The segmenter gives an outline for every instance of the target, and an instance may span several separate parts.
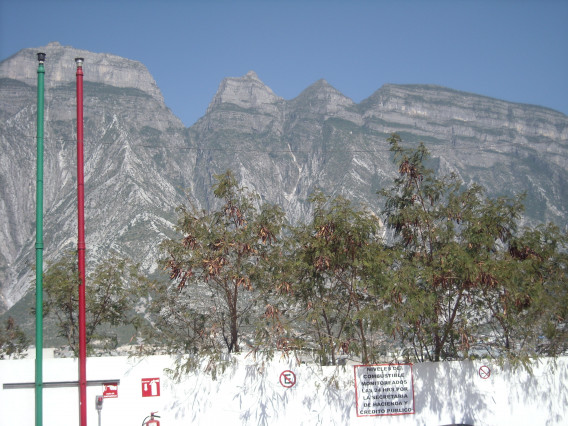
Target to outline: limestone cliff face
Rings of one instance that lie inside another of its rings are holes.
[[[171,228],[174,206],[181,203],[183,191],[174,181],[180,172],[173,163],[166,169],[164,159],[170,155],[159,147],[174,141],[182,146],[186,129],[164,104],[162,96],[146,68],[140,63],[105,54],[97,54],[52,43],[43,47],[23,50],[0,64],[0,183],[0,305],[10,306],[22,296],[33,278],[29,266],[34,264],[36,163],[36,117],[37,51],[46,52],[44,150],[44,251],[47,264],[76,245],[77,208],[76,201],[76,126],[75,57],[84,57],[85,199],[88,255],[91,265],[112,251],[132,256],[150,267],[157,247],[148,247],[146,254],[138,253],[138,242],[132,235],[145,235],[153,241],[163,237],[162,230]]]
[[[421,85],[386,85],[358,104],[321,79],[289,101],[278,96],[252,71],[241,77],[224,78],[202,119],[187,129],[164,104],[161,93],[145,67],[138,62],[111,55],[89,52],[53,43],[43,47],[23,50],[0,64],[0,311],[16,303],[28,289],[33,278],[29,267],[34,261],[35,221],[35,162],[37,51],[46,51],[45,157],[44,194],[45,219],[44,252],[48,263],[76,245],[76,162],[75,57],[84,57],[85,156],[87,264],[91,267],[112,251],[140,262],[146,271],[155,271],[160,254],[158,243],[171,233],[176,216],[174,209],[189,198],[200,207],[207,209],[216,203],[210,189],[216,175],[232,168],[246,187],[258,193],[264,200],[282,205],[291,223],[305,220],[310,213],[307,198],[317,187],[332,195],[340,194],[367,205],[379,214],[382,206],[375,192],[390,185],[396,173],[386,140],[392,132],[399,132],[408,147],[424,142],[433,155],[431,165],[441,173],[456,172],[466,184],[474,182],[484,185],[491,196],[527,192],[525,220],[533,222],[554,221],[565,228],[568,222],[568,117],[558,112],[535,106],[515,104],[435,86]]]
[[[311,85],[289,103],[290,110],[320,116],[327,118],[332,117],[339,117],[356,121],[360,121],[356,114],[348,112],[355,106],[354,102],[330,85],[327,81],[322,79]]]
[[[46,66],[49,71],[45,76],[45,85],[47,89],[58,86],[74,83],[76,69],[75,58],[82,56],[85,60],[84,65],[85,81],[96,83],[108,84],[120,88],[132,88],[140,90],[150,95],[160,102],[163,102],[163,97],[153,78],[144,65],[139,62],[104,53],[95,53],[67,46],[63,46],[57,42],[53,42],[45,46],[25,49],[0,63],[0,75],[4,78],[14,79],[35,87],[37,79],[37,52],[46,53]]]
[[[559,184],[567,178],[568,144],[568,120],[565,114],[538,106],[516,104],[432,85],[385,85],[358,105],[322,80],[318,81],[291,100],[282,100],[263,86],[263,102],[256,102],[251,90],[251,74],[238,78],[230,78],[231,96],[226,95],[228,79],[223,82],[205,117],[191,128],[200,144],[223,149],[208,163],[210,167],[242,169],[242,178],[250,180],[253,188],[274,195],[274,200],[287,207],[293,220],[299,220],[307,213],[297,201],[305,198],[317,185],[330,193],[341,193],[357,199],[363,199],[376,207],[376,190],[390,182],[394,173],[385,139],[393,132],[398,132],[409,145],[425,142],[442,173],[455,172],[467,183],[477,182],[485,186],[491,195],[509,195],[527,191],[527,219],[565,221],[566,209],[562,200],[568,195],[567,185]],[[254,153],[254,161],[250,161],[247,152]],[[261,85],[255,74],[254,84]],[[236,155],[224,154],[236,150]],[[252,173],[257,179],[248,179]]]
[[[206,114],[196,125],[197,131],[209,131],[218,127],[218,123],[226,123],[233,130],[240,132],[263,132],[271,128],[272,131],[282,131],[278,124],[281,120],[282,106],[283,99],[275,95],[272,90],[261,81],[253,70],[240,78],[233,77],[225,78],[220,84],[217,92],[210,103]],[[224,129],[229,132],[229,127]],[[262,114],[257,113],[262,110]]]
[[[458,173],[466,183],[475,182],[484,185],[492,195],[510,195],[526,191],[527,218],[565,222],[567,210],[562,199],[568,196],[568,186],[559,183],[567,179],[568,153],[568,117],[560,112],[532,105],[517,104],[431,85],[416,85],[404,86],[386,85],[358,105],[365,121],[364,127],[380,133],[398,132],[408,141],[424,141],[440,165],[442,171]]]
[[[254,71],[249,71],[246,75],[240,78],[229,77],[224,79],[221,83],[216,94],[211,102],[207,112],[211,112],[217,106],[224,104],[232,104],[244,109],[253,108],[265,108],[272,109],[272,105],[283,99],[274,94],[272,90],[262,82]]]
[[[465,141],[469,138],[474,139],[479,143],[495,143],[501,140],[508,140],[512,136],[520,143],[526,143],[532,138],[541,138],[557,141],[568,140],[568,131],[565,114],[544,108],[528,105],[516,104],[468,93],[460,92],[437,86],[419,85],[397,86],[387,84],[361,103],[364,112],[364,118],[369,127],[386,131],[390,130],[384,123],[401,127],[413,128],[428,134],[436,134],[440,137],[455,141],[461,136]]]

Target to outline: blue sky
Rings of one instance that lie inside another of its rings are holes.
[[[146,65],[162,91],[167,105],[188,127],[202,116],[224,77],[241,76],[252,69],[279,96],[290,100],[321,77],[337,89],[359,103],[386,83],[411,84],[435,84],[510,101],[545,106],[568,114],[568,0],[400,0],[396,1],[346,0],[263,0],[222,1],[154,0],[42,0],[0,0],[0,61],[23,48],[43,46],[52,41],[82,49],[113,54],[140,61]]]

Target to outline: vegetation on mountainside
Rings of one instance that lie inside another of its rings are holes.
[[[518,229],[523,209],[522,197],[489,199],[479,185],[464,186],[455,175],[439,177],[425,165],[430,155],[422,143],[415,149],[404,149],[397,134],[388,140],[399,172],[392,187],[378,192],[384,201],[383,218],[393,237],[387,242],[379,238],[380,220],[374,213],[339,196],[331,198],[318,191],[310,198],[313,214],[309,223],[283,229],[281,211],[277,215],[268,245],[260,237],[258,221],[243,212],[256,211],[241,200],[230,201],[234,195],[244,193],[230,172],[217,178],[216,196],[222,186],[231,194],[222,210],[210,214],[181,211],[179,239],[163,243],[170,257],[167,264],[176,291],[169,293],[172,303],[168,315],[185,315],[191,318],[194,352],[203,347],[215,348],[214,341],[224,341],[228,352],[246,349],[238,343],[243,337],[252,351],[275,349],[283,351],[312,350],[321,364],[337,364],[345,355],[368,363],[390,356],[416,361],[437,361],[487,357],[523,362],[537,355],[555,355],[567,350],[566,322],[567,282],[567,235],[552,225]],[[170,348],[187,350],[181,328],[172,322],[162,328],[172,333]],[[189,278],[193,287],[209,286],[210,296],[193,300],[184,292]],[[242,287],[247,291],[238,305],[234,294]],[[163,318],[163,311],[154,310],[155,318]]]
[[[303,326],[296,327],[295,334],[303,336],[302,347],[311,347],[310,341],[317,348],[318,358],[322,364],[337,364],[337,354],[358,353],[364,363],[376,358],[374,337],[366,310],[377,302],[371,295],[380,293],[386,270],[386,253],[379,234],[380,222],[378,217],[368,210],[354,206],[350,201],[339,196],[332,199],[318,191],[310,198],[313,208],[311,222],[294,228],[289,237],[283,269],[286,279],[283,306],[291,305],[296,308],[296,313]]]
[[[18,358],[22,356],[27,349],[30,343],[30,341],[22,330],[12,317],[8,317],[4,322],[0,324],[0,359],[10,358]]]
[[[429,154],[422,144],[415,150],[403,150],[399,136],[393,135],[389,140],[400,173],[392,188],[380,192],[386,201],[385,210],[386,223],[396,237],[391,249],[395,255],[392,264],[393,278],[382,294],[389,303],[380,314],[387,317],[387,330],[400,339],[403,347],[409,350],[408,356],[419,361],[427,360],[466,359],[472,355],[522,361],[539,354],[555,355],[566,348],[566,314],[561,301],[566,301],[567,281],[566,235],[553,226],[517,229],[523,211],[522,197],[489,199],[477,184],[466,188],[454,175],[439,178],[423,165]]]
[[[102,310],[100,293],[111,294],[105,309],[117,314],[103,320],[111,324],[121,323],[126,307],[125,280],[145,294],[146,321],[141,338],[146,349],[216,359],[226,352],[269,353],[276,350],[286,353],[311,352],[320,364],[337,364],[347,357],[366,363],[397,359],[416,362],[470,359],[483,356],[521,364],[538,355],[555,356],[568,350],[568,235],[552,224],[520,228],[523,196],[488,198],[480,185],[465,186],[455,175],[437,176],[426,165],[430,155],[423,144],[414,149],[403,149],[401,137],[395,134],[388,139],[398,174],[391,187],[378,191],[385,208],[379,215],[340,196],[330,197],[317,190],[309,199],[313,212],[309,222],[289,227],[280,208],[260,201],[259,197],[239,184],[231,171],[215,177],[214,192],[219,207],[207,212],[191,206],[180,206],[176,238],[164,239],[162,265],[169,274],[169,280],[149,283],[136,275],[127,264],[113,260],[99,266],[92,279],[94,285],[91,309]],[[70,259],[65,258],[60,265],[53,265],[45,276],[49,305],[60,318],[61,332],[75,348],[76,331],[74,290],[78,276]]]
[[[138,267],[127,260],[114,256],[110,256],[101,262],[93,272],[86,277],[85,295],[86,299],[86,338],[88,354],[95,348],[104,349],[116,348],[118,341],[117,335],[111,329],[124,325],[137,323],[139,319],[134,313],[133,309],[141,296],[136,289],[143,289],[146,279],[138,272]],[[68,252],[58,261],[48,266],[43,278],[44,299],[43,316],[54,318],[58,331],[58,335],[64,338],[73,352],[77,355],[79,348],[78,297],[79,276],[76,252]]]
[[[200,211],[193,207],[181,207],[178,225],[179,239],[166,239],[161,245],[168,257],[163,262],[170,275],[171,285],[163,285],[155,293],[152,321],[155,325],[152,339],[155,343],[179,347],[190,353],[205,350],[221,351],[223,346],[229,353],[241,351],[242,330],[254,323],[257,309],[265,306],[264,293],[273,281],[271,271],[280,253],[278,249],[284,214],[281,209],[273,205],[258,203],[258,197],[239,185],[231,171],[216,177],[217,181],[213,189],[216,198],[222,202],[217,210],[210,212]]]

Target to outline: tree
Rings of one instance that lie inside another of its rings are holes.
[[[565,353],[568,348],[568,251],[568,235],[559,231],[558,227],[552,224],[542,224],[533,228],[525,227],[509,244],[507,252],[502,254],[507,265],[495,273],[495,295],[487,294],[485,303],[495,321],[492,329],[493,341],[488,338],[487,346],[491,349],[496,346],[498,350],[506,351],[509,357],[519,357],[526,354],[520,361],[527,361],[528,357],[541,355],[554,356]]]
[[[258,196],[239,186],[232,172],[228,171],[224,174],[215,176],[216,182],[213,187],[214,196],[222,202],[222,207],[211,212],[200,211],[193,206],[183,206],[178,209],[180,215],[177,228],[180,237],[163,241],[161,246],[168,256],[164,261],[165,269],[169,270],[171,284],[160,300],[162,307],[154,310],[155,338],[172,349],[191,348],[195,351],[202,350],[219,350],[219,344],[224,345],[228,352],[239,352],[241,348],[241,335],[245,326],[251,327],[258,313],[263,291],[273,279],[269,271],[278,254],[277,245],[283,225],[284,214],[280,208],[264,203],[259,205]],[[174,332],[169,326],[181,327]]]
[[[97,341],[107,347],[112,347],[118,344],[118,337],[106,328],[129,324],[136,320],[133,309],[139,294],[134,290],[144,278],[139,274],[138,267],[129,261],[115,256],[111,256],[100,263],[93,272],[89,274],[86,280],[86,339],[89,351],[93,350],[93,342]],[[44,275],[43,286],[45,292],[44,303],[44,316],[51,316],[55,318],[58,329],[58,335],[65,338],[74,353],[78,353],[79,334],[78,319],[78,295],[79,277],[76,252],[68,252],[58,261],[48,266],[47,271]]]
[[[318,345],[320,357],[324,363],[336,364],[338,352],[360,354],[364,362],[369,362],[372,357],[371,350],[373,346],[368,341],[370,325],[364,311],[371,302],[371,292],[378,295],[383,271],[382,243],[378,235],[380,224],[379,218],[368,210],[354,206],[351,202],[340,196],[331,199],[318,190],[309,200],[313,205],[313,215],[310,224],[296,227],[290,240],[292,244],[287,269],[290,274],[288,280],[291,284],[289,293],[300,305],[303,333]]]
[[[4,324],[0,325],[0,359],[5,359],[5,357],[20,357],[27,349],[30,343],[30,341],[23,332],[12,317],[8,317]]]
[[[534,352],[535,346],[528,344],[528,335],[533,340],[544,332],[542,326],[556,318],[553,335],[557,336],[565,322],[565,313],[549,305],[552,294],[566,294],[565,258],[566,240],[553,226],[546,228],[547,232],[529,229],[519,233],[517,225],[523,211],[522,197],[489,199],[478,184],[465,188],[455,175],[438,178],[424,165],[430,155],[422,143],[415,151],[401,148],[401,138],[395,134],[389,140],[399,174],[393,187],[380,193],[385,199],[387,226],[395,232],[393,272],[395,276],[385,296],[390,302],[384,312],[384,325],[411,349],[415,359],[436,361],[468,358],[471,354],[496,356],[508,359],[520,359]],[[554,239],[555,245],[545,243]]]

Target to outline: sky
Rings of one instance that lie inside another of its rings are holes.
[[[98,53],[109,53],[142,62],[152,74],[163,94],[167,106],[189,127],[204,115],[223,78],[244,76],[251,69],[279,96],[291,100],[321,78],[357,103],[370,96],[384,84],[434,84],[513,102],[540,105],[568,114],[568,0],[287,0],[22,0],[0,0],[0,61],[25,48],[44,46],[53,41]]]

